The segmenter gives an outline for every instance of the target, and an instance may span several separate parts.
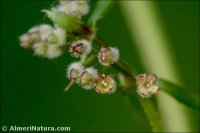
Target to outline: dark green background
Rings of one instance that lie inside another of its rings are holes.
[[[49,7],[52,1],[7,1],[5,0],[1,2],[1,125],[8,125],[27,126],[31,125],[46,126],[70,126],[72,131],[149,131],[151,130],[147,120],[140,106],[137,101],[133,99],[134,106],[131,108],[125,96],[118,93],[111,95],[100,95],[93,91],[86,91],[79,87],[75,86],[66,94],[63,90],[68,82],[66,77],[65,70],[68,64],[74,60],[67,52],[60,58],[53,60],[49,60],[33,56],[33,52],[24,49],[19,46],[18,36],[27,31],[30,27],[44,22],[44,16],[39,10]],[[189,88],[196,93],[199,93],[199,2],[195,1],[169,1],[161,2],[156,2],[160,13],[161,17],[166,27],[166,31],[173,45],[171,45],[176,54],[175,59],[176,65],[179,70],[185,86]],[[129,34],[129,30],[117,3],[116,3],[112,9],[106,17],[98,23],[98,33],[113,46],[117,46],[120,50],[122,58],[126,60],[138,70],[142,72],[145,71],[142,66],[138,54]],[[191,117],[194,132],[199,130],[198,110],[191,110],[189,114]]]

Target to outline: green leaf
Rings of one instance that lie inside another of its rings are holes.
[[[79,18],[75,16],[68,15],[64,13],[60,12],[55,12],[47,10],[43,10],[43,13],[44,11],[47,15],[49,19],[50,18],[53,23],[61,28],[62,28],[69,32],[80,30],[81,25],[80,18]]]
[[[91,27],[92,25],[92,28],[95,28],[97,21],[105,16],[106,13],[108,12],[112,5],[114,1],[112,0],[105,1],[103,0],[99,0],[96,5],[94,9],[95,9],[92,14],[90,18],[89,19],[88,23]]]
[[[158,84],[161,89],[161,91],[165,91],[166,92],[180,102],[190,107],[197,109],[199,109],[199,95],[195,93],[192,92],[189,88],[187,89],[183,88],[168,81],[161,79],[159,79],[158,82]]]

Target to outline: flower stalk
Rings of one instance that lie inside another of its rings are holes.
[[[159,86],[156,85],[157,76],[155,74],[151,73],[138,74],[136,70],[124,60],[120,58],[120,53],[118,49],[112,47],[103,39],[96,34],[96,23],[98,19],[100,19],[105,12],[104,12],[102,7],[105,7],[105,11],[113,2],[99,2],[97,8],[89,21],[89,26],[83,24],[81,18],[89,12],[89,8],[86,1],[60,1],[59,5],[58,5],[50,10],[43,10],[46,14],[51,20],[54,24],[54,26],[46,25],[39,26],[33,28],[25,34],[20,37],[21,46],[25,48],[32,48],[36,55],[50,59],[56,58],[62,54],[68,49],[72,56],[77,57],[75,58],[80,60],[72,63],[68,66],[67,73],[67,78],[69,79],[69,83],[65,89],[66,92],[75,83],[79,84],[82,88],[87,89],[94,89],[97,93],[102,94],[110,94],[115,92],[116,90],[121,92],[123,94],[130,94],[130,97],[134,97],[133,96],[138,93],[142,98],[149,98],[159,90],[160,86],[166,91],[170,93],[181,102],[188,102],[187,104],[191,101],[193,103],[197,99],[190,100],[191,98],[184,95],[180,96],[176,89],[171,90],[164,87],[170,87],[179,88],[179,87],[164,81],[160,79]],[[140,98],[139,100],[149,121],[149,122],[152,127],[153,131],[157,132],[163,131],[162,127],[160,117],[151,100],[142,99]],[[109,70],[107,69],[111,67],[115,69],[119,72],[119,77],[124,76],[119,80],[124,80],[124,85],[128,85],[125,88],[122,83],[123,89],[117,87],[117,83],[114,76],[111,74],[104,74],[104,70]],[[94,60],[98,60],[103,67],[99,72],[93,67],[95,66],[89,66]],[[199,106],[198,102],[190,105],[193,107]],[[136,89],[132,89],[137,87],[137,92],[136,94]],[[128,83],[126,80],[132,81]]]

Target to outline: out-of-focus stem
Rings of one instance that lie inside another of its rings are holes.
[[[139,100],[147,117],[152,128],[152,131],[155,132],[163,132],[163,127],[162,122],[160,116],[158,112],[158,110],[156,110],[152,101],[147,99],[143,99],[139,98]]]
[[[148,71],[155,72],[159,77],[167,79],[176,83],[180,83],[180,79],[177,74],[177,70],[173,64],[173,54],[169,50],[168,39],[167,41],[166,37],[163,32],[163,28],[159,20],[158,14],[155,9],[154,2],[150,1],[121,1],[120,4],[124,13],[125,19],[127,19],[127,23],[139,50],[140,51],[142,60]],[[185,108],[178,103],[173,99],[166,94],[160,91],[158,98],[158,103],[159,107],[165,127],[165,131],[170,132],[187,132],[191,131],[189,125],[189,121],[185,112]]]

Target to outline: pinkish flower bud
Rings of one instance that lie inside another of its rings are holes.
[[[76,57],[80,57],[82,55],[86,55],[90,53],[92,48],[90,43],[86,40],[78,40],[80,41],[76,41],[71,44],[70,49],[71,50],[69,50],[72,55],[72,56]]]
[[[118,61],[119,59],[119,50],[117,48],[113,48],[109,47],[110,48],[101,48],[99,53],[98,54],[99,61],[102,65],[107,66],[112,64]]]

